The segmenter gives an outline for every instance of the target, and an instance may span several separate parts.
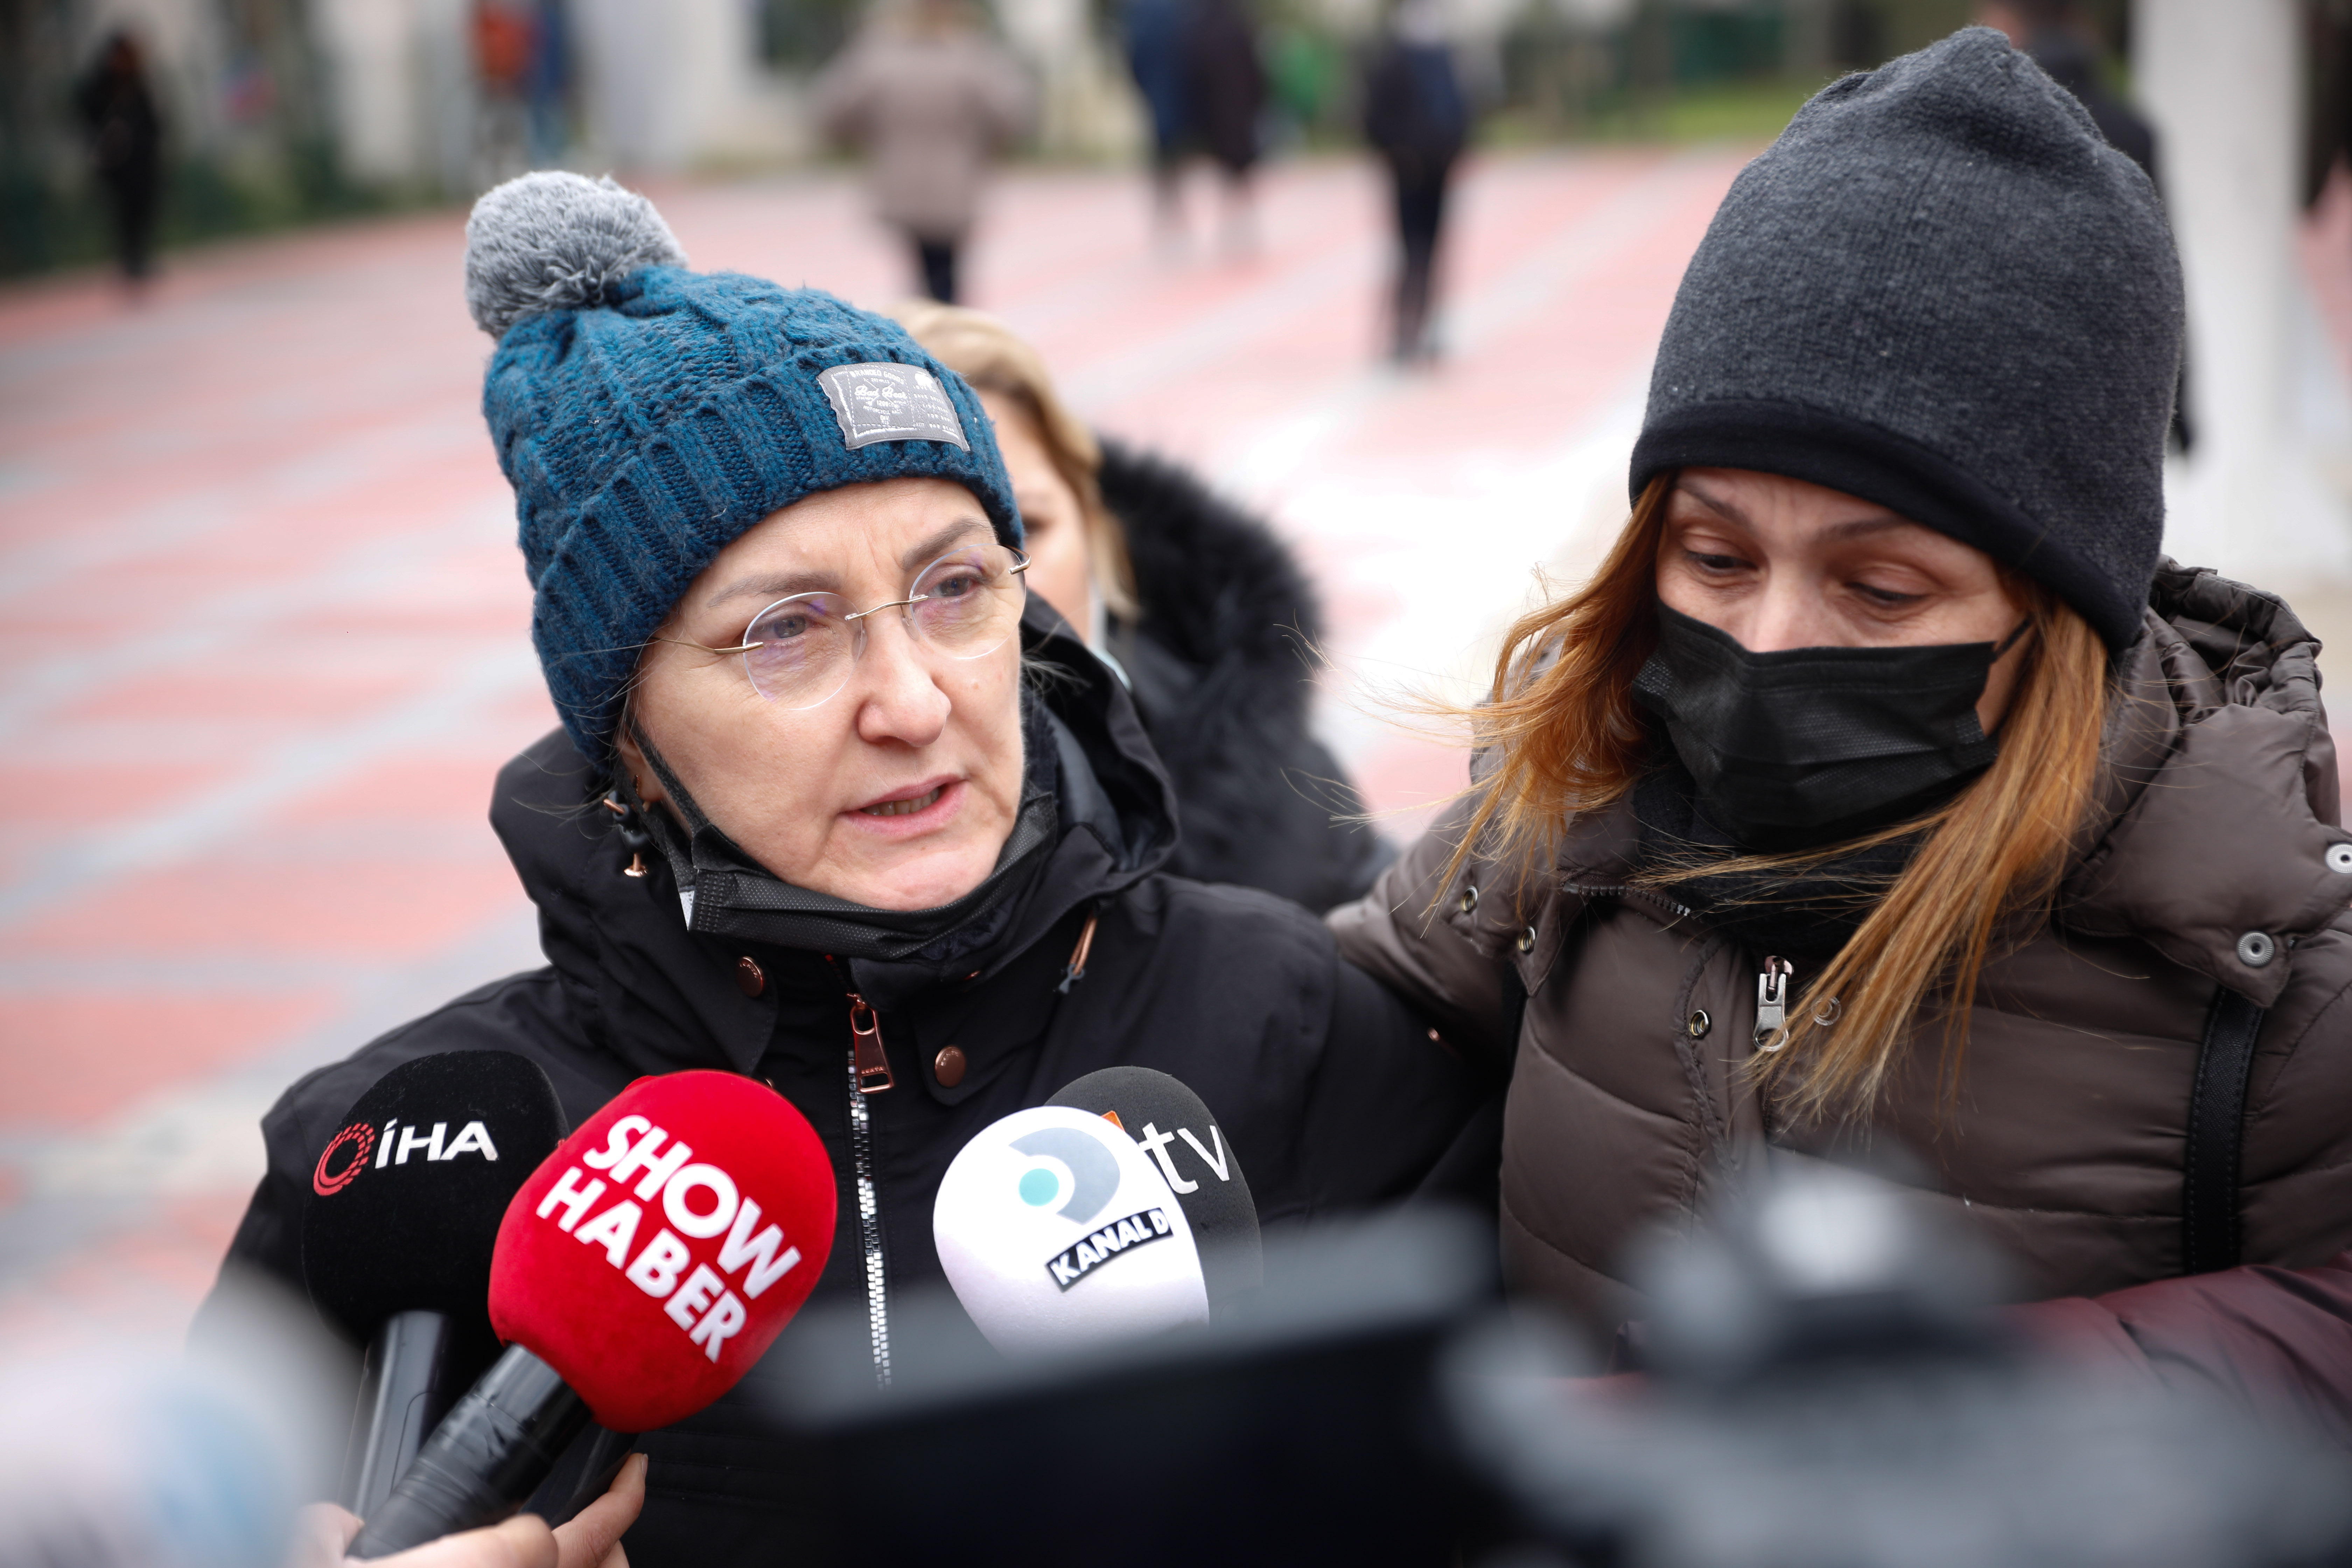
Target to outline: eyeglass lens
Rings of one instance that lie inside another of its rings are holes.
[[[812,593],[777,601],[753,617],[743,637],[745,667],[754,689],[764,698],[797,710],[818,706],[843,689],[863,646],[871,615],[858,616],[845,598],[831,593]],[[950,658],[970,660],[1001,648],[1017,626],[1025,595],[1013,551],[993,543],[960,548],[924,568],[908,589],[902,612],[916,640]]]

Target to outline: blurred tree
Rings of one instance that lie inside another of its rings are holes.
[[[1783,60],[1783,6],[1774,3],[1735,4],[1685,7],[1670,12],[1667,17],[1672,80],[1677,86],[1777,75]]]
[[[855,29],[862,7],[861,0],[756,0],[761,56],[772,66],[789,70],[811,70],[834,57]]]
[[[1330,129],[1344,117],[1343,90],[1347,58],[1339,41],[1327,32],[1286,21],[1268,28],[1263,48],[1273,105],[1303,132]]]
[[[310,36],[308,0],[208,0],[198,11],[224,68],[219,75],[197,76],[184,60],[156,55],[149,64],[173,135],[167,139],[158,240],[165,249],[194,240],[282,226],[385,205],[386,194],[356,186],[342,175],[326,121],[323,75]],[[97,41],[88,31],[94,7],[67,0],[0,0],[0,277],[94,262],[108,250],[108,222],[89,166],[73,94]]]
[[[1834,66],[1851,68],[1870,68],[1888,58],[1885,42],[1887,33],[1884,6],[1874,0],[1838,0],[1832,10],[1828,36],[1830,59]]]

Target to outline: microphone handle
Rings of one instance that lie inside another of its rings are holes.
[[[386,1556],[454,1533],[498,1523],[518,1511],[553,1468],[563,1451],[591,1419],[587,1405],[548,1363],[520,1345],[510,1346],[435,1429],[382,1508],[365,1522],[348,1554],[362,1559]]]
[[[448,1315],[425,1310],[395,1313],[381,1324],[368,1345],[339,1500],[363,1520],[377,1512],[446,1408],[450,1392],[442,1386],[452,1332]]]
[[[634,1451],[637,1435],[612,1431],[596,1426],[567,1453],[567,1458],[579,1455],[579,1474],[569,1478],[559,1471],[548,1485],[559,1489],[551,1495],[533,1498],[531,1511],[540,1513],[551,1527],[565,1524],[608,1491],[625,1461]]]

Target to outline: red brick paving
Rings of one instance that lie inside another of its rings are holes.
[[[337,999],[330,990],[277,991],[268,994],[216,995],[151,992],[129,996],[85,991],[56,995],[11,987],[8,1033],[0,1041],[0,1079],[7,1084],[5,1101],[0,1101],[0,1129],[72,1128],[87,1125],[132,1102],[263,1057],[333,1015]]]
[[[0,1341],[79,1327],[170,1331],[202,1293],[258,1166],[253,1120],[287,1080],[470,984],[533,962],[529,910],[482,818],[495,768],[551,723],[528,647],[528,601],[506,491],[478,419],[485,342],[465,319],[458,288],[463,215],[450,211],[179,257],[145,302],[127,306],[101,279],[62,279],[0,292],[0,795],[14,806],[0,869]],[[1622,419],[1685,257],[1745,153],[1632,151],[1482,161],[1461,185],[1448,264],[1454,354],[1436,374],[1400,376],[1373,363],[1388,258],[1383,194],[1368,168],[1335,161],[1276,167],[1262,184],[1258,252],[1228,260],[1205,236],[1172,258],[1151,247],[1141,182],[1120,174],[1029,172],[1003,183],[969,263],[976,300],[1031,333],[1083,411],[1109,431],[1172,450],[1274,513],[1324,583],[1339,667],[1325,726],[1397,832],[1461,781],[1460,754],[1377,720],[1381,688],[1475,675],[1481,646],[1521,603],[1534,565],[1576,560],[1580,531],[1622,481]],[[653,191],[698,267],[740,268],[883,306],[907,290],[906,261],[839,177]]]

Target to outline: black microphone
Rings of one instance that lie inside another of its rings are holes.
[[[363,1519],[374,1513],[453,1401],[499,1352],[487,1302],[498,1229],[513,1194],[562,1139],[565,1121],[552,1087],[538,1065],[509,1051],[463,1051],[425,1056],[395,1068],[360,1098],[320,1152],[303,1216],[301,1244],[305,1281],[319,1312],[367,1347],[339,1500]]]
[[[499,1226],[488,1280],[488,1320],[507,1349],[455,1404],[347,1550],[351,1558],[375,1559],[509,1517],[550,1482],[591,1419],[615,1436],[671,1426],[720,1399],[759,1360],[822,1276],[834,1229],[836,1181],[821,1139],[788,1100],[755,1081],[723,1071],[694,1070],[639,1079],[571,1133],[518,1189]]]
[[[1097,1070],[1068,1084],[1046,1103],[1094,1112],[1118,1125],[1152,1158],[1183,1209],[1198,1247],[1212,1310],[1220,1311],[1239,1293],[1256,1289],[1263,1281],[1263,1251],[1255,1208],[1237,1157],[1204,1102],[1181,1081],[1165,1073],[1135,1065]]]

